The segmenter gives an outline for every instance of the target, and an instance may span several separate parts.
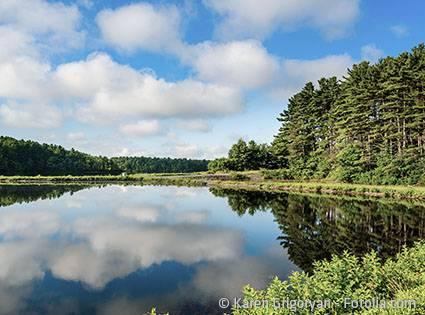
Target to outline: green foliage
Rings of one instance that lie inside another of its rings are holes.
[[[341,82],[334,78],[320,79],[316,87],[311,83],[307,83],[302,90],[289,99],[288,108],[281,113],[278,119],[282,124],[272,144],[271,150],[278,161],[285,161],[294,179],[334,178],[340,181],[377,184],[415,184],[421,182],[425,172],[425,90],[424,86],[425,72],[425,45],[421,44],[409,53],[403,53],[397,57],[384,58],[376,64],[365,62],[353,65]]]
[[[115,157],[111,159],[121,170],[130,173],[178,173],[199,172],[208,170],[208,160],[198,160],[182,158],[169,158],[147,157]]]
[[[257,300],[266,301],[271,305],[277,301],[293,300],[330,301],[329,305],[312,310],[303,308],[276,308],[259,307],[247,309],[234,308],[232,314],[236,315],[243,314],[359,314],[384,314],[423,314],[425,310],[425,243],[417,243],[414,247],[409,249],[405,248],[396,258],[382,262],[373,251],[362,258],[358,258],[347,253],[333,257],[331,261],[323,261],[317,262],[311,275],[301,272],[294,272],[287,281],[281,281],[275,278],[265,290],[256,290],[250,286],[244,287],[244,299],[253,301]],[[375,299],[388,301],[393,300],[415,300],[416,308],[407,308],[401,309],[389,307],[384,310],[367,308],[355,308],[345,303],[345,299],[356,300],[371,300]]]
[[[43,144],[32,141],[17,140],[10,137],[0,137],[0,175],[54,175],[58,176],[63,175],[94,175],[119,174],[121,171],[116,164],[106,157],[98,156],[91,156],[72,149],[67,151],[62,146]]]
[[[252,140],[247,143],[244,140],[240,139],[230,149],[227,158],[220,158],[210,162],[207,168],[211,171],[233,171],[256,170],[263,168],[275,168],[279,166],[279,160],[276,158],[269,145],[265,144],[258,144]]]
[[[264,179],[279,180],[289,180],[293,179],[292,175],[289,169],[283,169],[269,170],[263,169],[262,172]]]
[[[123,172],[132,173],[179,172],[188,172],[203,171],[207,170],[208,161],[204,160],[175,159],[165,158],[135,157],[127,157],[109,158],[101,156],[93,156],[72,149],[68,150],[56,145],[42,144],[32,141],[17,140],[13,138],[1,136],[0,139],[0,175],[15,176],[15,175],[32,176],[36,175],[55,176],[73,175],[77,176],[86,175],[116,175]]]
[[[230,180],[238,181],[242,181],[249,180],[249,177],[243,174],[235,172],[234,172],[230,174],[229,177]]]
[[[357,181],[358,178],[364,171],[361,154],[361,150],[359,146],[355,144],[349,144],[342,149],[336,156],[336,168],[333,175],[335,179],[342,181],[351,183]]]
[[[208,163],[208,170],[212,172],[222,171],[225,170],[229,170],[232,168],[231,165],[230,160],[227,158],[218,158],[214,160],[213,160]]]

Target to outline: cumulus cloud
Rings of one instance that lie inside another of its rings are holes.
[[[2,217],[0,228],[0,253],[3,258],[0,262],[0,291],[5,286],[25,285],[37,278],[42,278],[47,270],[51,270],[55,277],[74,281],[81,281],[94,288],[100,288],[113,279],[124,276],[141,268],[145,268],[167,261],[174,261],[184,264],[191,264],[203,261],[214,261],[238,257],[241,252],[243,239],[239,231],[202,225],[209,214],[205,211],[184,211],[172,214],[160,207],[148,205],[134,205],[130,203],[105,216],[101,215],[69,222],[53,212],[36,208],[26,208],[16,213],[6,210]],[[50,237],[60,235],[59,239]],[[169,221],[170,213],[173,219]]]
[[[385,55],[385,53],[380,49],[376,47],[377,46],[373,44],[369,44],[364,46],[361,48],[361,56],[362,60],[364,60],[369,61],[374,63],[378,61],[379,61],[379,59],[384,57]]]
[[[54,92],[46,88],[51,83],[50,78],[51,69],[50,65],[39,61],[39,60],[32,57],[17,55],[0,61],[0,96],[6,98],[33,100],[43,100],[51,96]]]
[[[77,7],[72,5],[68,5],[58,2],[51,2],[44,0],[23,0],[19,1],[11,0],[4,0],[0,2],[0,24],[9,26],[24,33],[33,35],[41,44],[55,45],[60,44],[59,47],[75,47],[79,46],[84,38],[84,34],[79,31],[81,16]]]
[[[158,135],[162,132],[162,129],[160,124],[158,120],[145,120],[143,121],[139,121],[136,123],[127,124],[120,126],[120,132],[128,136],[142,137]]]
[[[270,34],[276,29],[282,27],[290,30],[307,25],[318,29],[329,39],[335,39],[346,35],[359,15],[359,0],[266,0],[262,1],[252,0],[204,0],[205,4],[214,10],[221,16],[221,20],[216,31],[219,37],[224,38],[244,38],[249,37],[262,38]]]
[[[171,5],[166,6],[162,5],[155,6],[148,3],[138,3],[120,7],[115,10],[106,9],[100,12],[96,19],[98,25],[101,31],[103,39],[108,43],[116,48],[128,51],[132,51],[136,49],[143,49],[151,51],[175,51],[181,49],[182,43],[180,36],[180,14],[177,8]]]
[[[77,113],[79,119],[87,121],[107,121],[125,117],[195,117],[227,115],[239,111],[243,105],[243,99],[239,90],[222,85],[205,83],[191,79],[174,82],[169,82],[154,76],[150,73],[136,71],[130,67],[116,63],[107,54],[97,54],[89,56],[88,60],[61,65],[57,70],[56,77],[60,83],[64,92],[75,98],[80,98],[82,104]]]
[[[198,119],[191,119],[187,120],[184,120],[180,121],[176,124],[177,128],[189,131],[200,132],[208,132],[212,129],[211,128],[209,124],[206,120]]]
[[[7,210],[0,212],[0,234],[5,240],[16,239],[26,237],[34,239],[52,234],[59,230],[60,226],[59,222],[60,222],[58,214],[54,212],[45,210],[24,211],[15,209]]]
[[[94,288],[100,289],[108,282],[115,278],[126,275],[138,269],[137,261],[132,257],[127,256],[120,252],[108,251],[96,251],[86,244],[78,244],[76,245],[70,245],[64,248],[62,253],[53,259],[51,263],[51,271],[56,277],[67,280],[84,282]]]
[[[6,59],[19,54],[20,55],[24,54],[29,55],[34,55],[37,51],[32,47],[33,41],[31,36],[16,29],[10,26],[6,26],[2,25],[0,28],[0,45],[2,48],[0,51],[0,61],[8,60]]]
[[[7,103],[9,104],[0,105],[0,120],[5,126],[20,128],[38,128],[42,129],[49,128],[57,128],[62,124],[63,114],[58,108],[44,104],[28,103],[30,104]]]
[[[253,88],[260,87],[270,82],[278,69],[278,63],[276,59],[267,52],[260,42],[252,40],[236,41],[225,43],[219,43],[207,42],[190,48],[191,52],[190,61],[200,79],[219,83],[231,86],[246,88]]]

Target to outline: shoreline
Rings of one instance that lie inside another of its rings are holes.
[[[241,172],[247,179],[234,179],[235,175],[229,174],[184,173],[170,174],[142,174],[109,176],[0,176],[0,185],[24,185],[33,184],[37,185],[86,184],[120,184],[165,185],[188,186],[204,186],[216,188],[272,192],[280,192],[311,193],[325,195],[336,195],[359,196],[378,198],[387,198],[409,200],[420,200],[425,201],[425,186],[406,186],[372,185],[354,184],[333,182],[317,181],[296,181],[266,180],[259,175],[259,172]]]

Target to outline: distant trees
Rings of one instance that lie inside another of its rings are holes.
[[[74,150],[66,150],[62,147],[57,145],[40,144],[33,141],[17,140],[10,137],[0,137],[0,175],[93,175],[118,174],[122,171],[111,160],[106,157],[98,156],[93,156]]]
[[[0,175],[24,175],[28,176],[37,175],[55,176],[66,175],[98,175],[119,174],[123,172],[132,173],[175,172],[184,172],[203,171],[207,170],[208,161],[204,160],[177,159],[163,158],[137,157],[126,157],[110,158],[102,156],[92,156],[72,149],[68,151],[59,145],[42,144],[32,141],[19,140],[9,137],[0,136]]]
[[[334,77],[320,79],[316,85],[310,82],[289,99],[288,106],[280,115],[278,119],[282,124],[270,147],[266,146],[271,160],[265,161],[263,156],[258,163],[253,162],[242,152],[238,156],[236,169],[272,168],[277,166],[287,168],[294,179],[312,179],[329,178],[349,182],[388,184],[406,184],[425,183],[425,45],[421,44],[408,52],[403,53],[396,57],[388,57],[375,64],[364,62],[354,65],[340,82]],[[229,160],[233,159],[229,151]],[[211,162],[213,166],[219,162]]]
[[[274,168],[278,167],[278,162],[271,150],[270,146],[266,144],[258,144],[252,140],[247,143],[242,138],[230,148],[227,158],[220,158],[210,162],[208,165],[208,169],[212,171],[223,170],[232,170],[236,171],[251,170],[256,170],[262,168]]]
[[[208,160],[198,160],[182,158],[169,158],[147,157],[115,157],[110,160],[124,171],[130,173],[168,173],[191,172],[195,172],[206,171],[208,166]]]

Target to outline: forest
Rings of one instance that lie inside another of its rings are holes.
[[[8,176],[15,175],[32,176],[39,175],[52,176],[75,175],[114,175],[124,173],[154,173],[187,172],[204,171],[207,169],[208,161],[202,160],[140,157],[122,157],[110,158],[102,156],[93,156],[73,149],[67,150],[61,146],[49,144],[41,144],[34,141],[18,140],[10,137],[0,136],[0,175],[4,175]]]
[[[420,44],[409,52],[404,52],[396,57],[387,57],[374,64],[366,61],[353,65],[341,81],[334,77],[321,79],[315,84],[309,82],[297,93],[289,99],[287,108],[278,116],[281,126],[270,145],[240,140],[230,148],[228,157],[212,161],[209,165],[210,171],[227,170],[277,169],[274,173],[276,178],[301,180],[312,179],[328,179],[346,182],[377,184],[410,184],[425,183],[425,44]]]

